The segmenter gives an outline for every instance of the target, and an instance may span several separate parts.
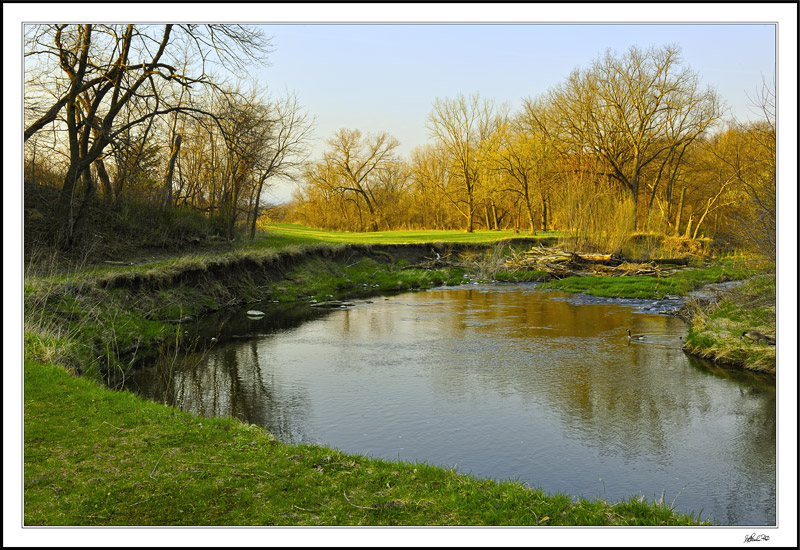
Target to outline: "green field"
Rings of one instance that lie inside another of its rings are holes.
[[[422,230],[400,231],[360,232],[337,232],[309,228],[299,224],[271,224],[262,227],[267,233],[267,242],[270,236],[279,236],[294,244],[305,244],[322,242],[341,243],[407,244],[436,242],[479,243],[490,243],[505,239],[522,238],[531,238],[528,233],[516,233],[511,230],[503,230],[493,231],[481,230],[470,233],[454,230]],[[539,239],[557,237],[557,232],[540,232],[532,238]]]

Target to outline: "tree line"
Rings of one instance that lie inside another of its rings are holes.
[[[679,46],[608,52],[538,97],[524,98],[518,111],[479,95],[435,99],[427,121],[430,142],[416,147],[405,159],[397,153],[399,142],[386,132],[366,136],[357,129],[341,129],[331,136],[321,159],[306,160],[313,121],[293,94],[275,98],[249,81],[248,68],[265,61],[272,45],[256,25],[56,25],[25,26],[25,181],[47,182],[59,188],[59,202],[52,220],[55,243],[67,249],[86,232],[87,206],[100,199],[110,210],[134,201],[149,203],[154,214],[183,208],[212,219],[219,233],[230,238],[242,230],[253,239],[264,206],[262,195],[279,178],[292,178],[299,183],[286,212],[289,218],[314,227],[353,231],[400,229],[512,229],[533,233],[555,229],[585,236],[640,229],[695,238],[707,232],[737,243],[752,243],[774,258],[775,228],[775,89],[766,83],[753,101],[764,114],[757,122],[740,123],[726,118],[724,102],[711,87],[701,87],[699,76],[682,63]],[[221,78],[215,71],[233,75],[233,83]]]
[[[323,158],[307,165],[290,210],[291,219],[316,227],[352,231],[404,229],[512,229],[532,233],[556,229],[582,235],[641,230],[696,238],[707,233],[722,236],[734,244],[756,244],[774,258],[775,210],[775,120],[773,87],[765,85],[753,102],[762,110],[763,120],[745,123],[725,119],[725,104],[712,87],[701,87],[699,76],[681,63],[680,47],[670,45],[644,50],[634,47],[620,55],[608,51],[585,69],[575,69],[567,78],[537,98],[525,98],[518,112],[477,94],[435,99],[426,124],[432,142],[415,148],[406,160],[395,154],[399,142],[387,133],[365,136],[359,130],[341,129],[329,140]]]

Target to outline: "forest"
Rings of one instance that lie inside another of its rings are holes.
[[[328,138],[322,158],[309,158],[314,119],[294,93],[274,97],[248,75],[248,67],[268,60],[272,45],[256,25],[83,25],[26,25],[24,41],[24,174],[26,185],[50,188],[55,198],[47,204],[26,204],[25,222],[46,219],[53,246],[65,251],[83,245],[101,230],[90,214],[94,207],[123,218],[131,212],[186,236],[188,229],[227,239],[254,238],[262,224],[285,220],[316,228],[357,232],[424,229],[512,229],[525,235],[555,230],[571,236],[578,250],[614,252],[627,235],[645,232],[694,240],[706,236],[725,248],[747,250],[774,261],[776,234],[776,100],[774,83],[764,80],[750,96],[759,118],[741,122],[729,115],[723,98],[684,63],[678,44],[605,53],[538,96],[522,98],[518,111],[477,93],[432,99],[426,127],[430,141],[415,146],[406,158],[396,153],[400,142],[389,133],[365,134],[357,128],[341,128]],[[293,198],[288,204],[270,204],[266,192],[281,179],[295,182]]]

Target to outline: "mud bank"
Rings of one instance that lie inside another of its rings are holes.
[[[388,244],[372,245],[366,244],[318,245],[275,251],[232,253],[219,256],[185,258],[163,267],[108,274],[97,278],[97,285],[107,289],[123,288],[133,292],[158,290],[183,284],[200,284],[211,279],[222,282],[233,282],[245,276],[249,279],[275,280],[283,277],[293,268],[312,258],[320,258],[334,262],[350,262],[366,257],[371,257],[384,264],[404,260],[413,263],[428,262],[430,267],[446,264],[460,253],[486,250],[494,246],[489,244],[452,243],[433,243],[429,244]]]

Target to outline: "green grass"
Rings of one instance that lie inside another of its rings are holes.
[[[383,231],[377,232],[339,232],[314,229],[297,224],[271,224],[263,227],[268,236],[263,241],[271,246],[289,244],[309,244],[321,242],[334,243],[411,244],[438,242],[465,243],[490,243],[505,239],[524,238],[547,239],[557,237],[558,233],[552,232],[540,233],[533,237],[522,233],[516,233],[510,230],[503,230],[493,231],[481,230],[468,233],[464,231],[448,230]]]
[[[451,267],[432,270],[407,268],[408,262],[404,260],[388,263],[379,261],[373,257],[364,257],[350,264],[343,265],[323,258],[313,258],[306,261],[286,274],[284,278],[268,284],[270,299],[282,302],[306,300],[318,302],[355,296],[368,296],[387,292],[429,288],[446,284],[458,284],[462,282],[463,269]]]
[[[25,526],[280,525],[698,525],[697,518],[676,514],[666,505],[635,496],[618,503],[548,494],[513,481],[495,482],[424,463],[394,462],[343,453],[327,447],[281,444],[263,429],[228,418],[204,418],[138,398],[130,393],[111,391],[90,380],[68,375],[62,367],[26,360],[24,370],[24,522]]]
[[[774,275],[762,275],[746,282],[741,286],[726,293],[717,300],[709,304],[696,304],[692,321],[687,337],[687,349],[694,354],[720,362],[741,365],[749,369],[775,374],[776,370],[776,347],[740,338],[743,332],[752,330],[771,335],[776,335],[776,279]]]
[[[619,277],[590,276],[582,277],[569,277],[556,281],[552,281],[542,284],[540,288],[549,288],[572,292],[580,292],[596,296],[647,299],[661,299],[668,294],[673,295],[684,295],[706,284],[744,279],[756,273],[756,269],[727,263],[702,267],[684,268],[668,276],[662,277],[651,276]]]

